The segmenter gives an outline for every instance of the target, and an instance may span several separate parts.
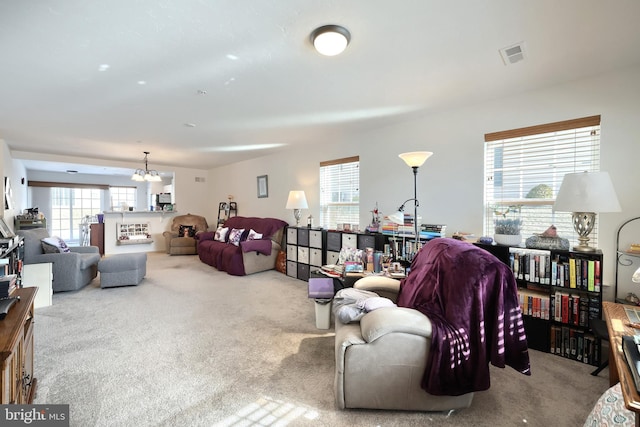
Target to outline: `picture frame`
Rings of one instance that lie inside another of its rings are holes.
[[[10,238],[15,237],[15,235],[11,230],[6,223],[3,218],[0,218],[0,233],[1,237],[6,239]]]
[[[267,198],[268,196],[268,177],[267,175],[257,176],[257,197],[260,198]]]

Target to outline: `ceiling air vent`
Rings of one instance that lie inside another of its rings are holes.
[[[524,60],[524,56],[525,50],[523,41],[511,46],[500,49],[500,53],[505,64],[506,65],[510,65]]]

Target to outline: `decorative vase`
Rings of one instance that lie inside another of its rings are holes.
[[[522,236],[520,234],[516,235],[498,234],[494,234],[494,241],[498,244],[509,246],[518,246],[520,245],[522,240]]]

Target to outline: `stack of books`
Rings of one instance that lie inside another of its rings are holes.
[[[17,287],[17,274],[11,274],[9,275],[4,275],[0,277],[0,299],[4,298],[8,298],[11,294]]]
[[[420,228],[420,237],[429,239],[439,237],[446,237],[446,225],[440,224],[422,224]]]

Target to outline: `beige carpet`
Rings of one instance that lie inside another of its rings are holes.
[[[99,279],[78,292],[54,294],[52,306],[35,310],[35,376],[39,379],[35,404],[70,404],[72,426],[402,426],[581,426],[595,401],[608,388],[607,369],[597,377],[589,375],[593,367],[531,350],[532,376],[526,377],[511,369],[492,368],[492,387],[488,391],[477,393],[471,408],[451,414],[335,409],[333,395],[333,333],[316,329],[313,303],[307,299],[306,283],[272,271],[244,277],[228,276],[200,262],[196,256],[171,256],[156,253],[148,255],[147,276],[138,287],[99,289]]]

